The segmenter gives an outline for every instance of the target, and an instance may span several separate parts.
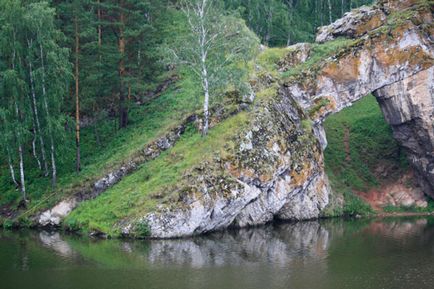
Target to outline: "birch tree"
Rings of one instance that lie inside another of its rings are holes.
[[[56,185],[57,175],[56,152],[56,143],[62,143],[63,127],[66,118],[60,109],[67,90],[70,68],[67,50],[57,44],[61,39],[61,33],[54,27],[54,19],[55,11],[45,2],[32,3],[28,4],[19,0],[6,0],[0,4],[0,50],[0,108],[1,112],[0,121],[3,125],[1,143],[7,155],[7,160],[12,182],[20,187],[23,200],[27,203],[26,178],[26,167],[34,167],[29,157],[33,156],[39,168],[43,168],[38,158],[40,150],[45,173],[48,173],[47,162],[45,151],[47,146],[49,150],[51,166],[52,186]],[[15,162],[18,162],[19,174],[19,182],[15,176]],[[37,149],[37,139],[39,139],[39,149]],[[32,153],[27,158],[28,151]],[[13,155],[18,153],[17,158]]]
[[[50,156],[52,186],[55,187],[57,182],[56,138],[61,139],[63,135],[64,131],[62,126],[64,122],[64,116],[61,112],[61,107],[63,99],[67,92],[67,87],[71,72],[70,73],[71,66],[68,60],[68,53],[66,49],[62,48],[57,44],[60,39],[61,35],[54,25],[54,20],[55,10],[49,6],[45,1],[38,3],[33,3],[29,5],[25,16],[28,32],[33,38],[34,45],[29,47],[28,54],[31,55],[30,59],[35,59],[34,67],[36,66],[34,79],[37,83],[36,90],[38,94],[38,101],[43,113],[44,119],[44,133],[48,141]]]
[[[183,0],[181,3],[181,10],[186,20],[186,32],[178,38],[169,49],[172,61],[179,65],[186,67],[196,75],[200,83],[203,95],[203,101],[202,105],[204,117],[202,127],[202,134],[207,135],[209,128],[210,104],[213,97],[215,98],[217,93],[227,87],[230,83],[234,84],[242,82],[240,74],[234,73],[233,69],[233,64],[250,58],[258,46],[258,39],[251,31],[247,29],[243,22],[236,18],[229,15],[224,15],[220,1],[214,0]],[[233,79],[234,75],[238,75],[237,80]]]
[[[28,110],[30,106],[27,100],[27,89],[24,64],[25,56],[25,46],[20,40],[22,39],[21,34],[23,27],[23,17],[24,10],[18,0],[6,0],[0,3],[0,41],[0,93],[1,121],[4,125],[3,129],[3,145],[6,149],[9,169],[11,174],[12,181],[19,185],[23,200],[27,201],[25,177],[24,150],[24,146],[28,139],[29,115],[31,115]],[[20,181],[16,181],[13,161],[15,152],[18,152],[19,171]]]

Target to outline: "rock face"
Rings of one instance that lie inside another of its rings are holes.
[[[208,162],[186,174],[186,184],[177,188],[179,199],[176,204],[161,205],[158,210],[130,223],[122,228],[124,235],[133,234],[136,224],[148,224],[152,237],[165,238],[185,236],[212,231],[232,226],[241,227],[261,224],[275,219],[296,220],[317,218],[328,204],[330,191],[323,167],[323,151],[327,143],[322,123],[329,114],[336,113],[370,93],[375,93],[387,122],[391,124],[396,139],[408,152],[410,160],[426,193],[434,197],[434,104],[433,89],[434,61],[432,11],[427,1],[381,1],[371,8],[363,7],[346,14],[343,19],[319,30],[317,42],[331,41],[337,37],[356,38],[334,55],[295,75],[274,83],[269,79],[271,86],[279,86],[275,94],[265,99],[257,99],[251,113],[250,121],[242,135],[234,138],[235,147],[227,150],[227,156],[216,156],[213,162]],[[279,71],[287,71],[310,58],[311,50],[308,45],[298,45],[289,52],[297,61],[281,61]]]
[[[369,93],[373,93],[377,98],[386,120],[392,127],[395,137],[401,146],[407,149],[410,161],[416,170],[425,193],[434,196],[434,94],[434,74],[433,24],[432,7],[422,5],[417,1],[386,1],[373,8],[361,8],[344,16],[345,21],[338,21],[320,30],[317,40],[330,40],[337,36],[348,35],[363,35],[359,43],[327,63],[312,77],[305,79],[298,79],[287,84],[286,93],[296,99],[305,109],[310,110],[320,102],[325,100],[327,104],[320,108],[313,117],[318,131],[322,131],[321,125],[324,118],[331,113],[337,112],[355,102]],[[375,19],[384,19],[388,17],[393,19],[405,17],[397,23],[380,20],[384,25],[372,31],[364,30],[378,25],[366,25]],[[359,19],[365,19],[362,24]]]
[[[413,185],[414,181],[414,174],[410,171],[398,178],[393,180],[393,182],[385,182],[380,187],[374,188],[366,192],[358,192],[358,196],[360,197],[370,204],[374,209],[381,209],[382,207],[390,205],[400,207],[411,207],[426,208],[428,205],[423,191],[423,187]]]
[[[248,122],[241,125],[223,151],[186,172],[181,182],[169,188],[173,198],[161,202],[153,212],[134,215],[134,219],[124,219],[117,224],[119,230],[126,236],[143,236],[145,231],[155,238],[170,238],[194,235],[231,227],[243,227],[262,224],[276,219],[291,220],[317,219],[329,203],[331,191],[324,171],[323,152],[327,144],[326,136],[322,124],[326,117],[347,107],[370,93],[376,96],[387,122],[391,124],[396,140],[407,150],[409,158],[424,193],[434,197],[434,34],[432,5],[426,0],[382,0],[372,7],[363,7],[346,14],[343,18],[319,30],[317,42],[325,46],[341,41],[345,44],[329,55],[322,57],[315,56],[317,46],[310,44],[299,44],[289,48],[287,55],[279,61],[275,73],[263,73],[251,83],[258,96],[246,113]],[[94,198],[115,184],[145,161],[153,159],[175,144],[186,128],[183,124],[148,146],[130,161],[92,184],[86,189],[59,203],[36,218],[39,225],[58,225],[81,201]],[[395,194],[390,198],[399,199],[399,194]],[[331,44],[326,41],[336,41]]]
[[[434,108],[434,68],[427,69],[401,81],[392,84],[379,89],[374,92],[379,102],[385,118],[392,127],[395,139],[408,151],[411,163],[416,169],[422,179],[420,183],[424,185],[424,191],[434,197]]]

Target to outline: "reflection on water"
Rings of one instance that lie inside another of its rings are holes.
[[[195,268],[234,265],[246,265],[261,262],[268,262],[276,266],[284,267],[294,261],[307,260],[318,261],[326,256],[330,236],[328,231],[317,222],[305,222],[307,223],[288,224],[272,227],[213,234],[209,237],[181,240],[153,241],[151,244],[148,256],[149,263],[161,265],[171,265],[176,264]]]
[[[52,232],[0,232],[0,288],[109,288],[302,288],[432,288],[434,272],[434,219],[430,218],[401,219],[316,221],[276,225],[244,230],[220,232],[207,236],[187,239],[142,241],[122,240],[94,240]]]

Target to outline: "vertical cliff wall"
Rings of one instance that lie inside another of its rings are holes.
[[[434,105],[433,88],[434,62],[433,37],[433,14],[431,1],[381,1],[372,7],[363,7],[346,14],[343,19],[319,30],[317,43],[332,41],[338,37],[347,39],[346,44],[330,56],[309,64],[314,45],[304,44],[290,48],[286,61],[281,61],[279,69],[283,76],[278,80],[269,77],[269,86],[276,89],[267,97],[257,99],[250,113],[248,126],[243,128],[240,136],[234,136],[233,141],[236,145],[227,150],[224,156],[220,155],[212,162],[208,162],[188,175],[186,184],[174,189],[180,192],[179,204],[161,205],[157,211],[146,215],[122,228],[127,235],[134,231],[135,222],[148,224],[153,237],[176,237],[206,232],[231,226],[240,227],[265,223],[275,218],[284,219],[309,219],[318,217],[329,201],[330,191],[323,164],[323,151],[326,146],[326,137],[321,124],[329,114],[336,113],[370,93],[375,93],[387,122],[391,124],[396,139],[408,151],[410,160],[417,172],[426,194],[434,196],[434,126],[433,115]]]

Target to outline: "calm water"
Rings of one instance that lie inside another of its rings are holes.
[[[402,218],[398,219],[312,222],[292,224],[282,224],[261,228],[221,233],[191,239],[160,241],[91,240],[57,233],[37,232],[0,232],[0,289],[13,289],[61,289],[65,288],[78,289],[111,289],[160,288],[164,289],[231,288],[259,288],[263,289],[282,288],[331,289],[348,288],[352,289],[363,288],[434,288],[434,218]]]

